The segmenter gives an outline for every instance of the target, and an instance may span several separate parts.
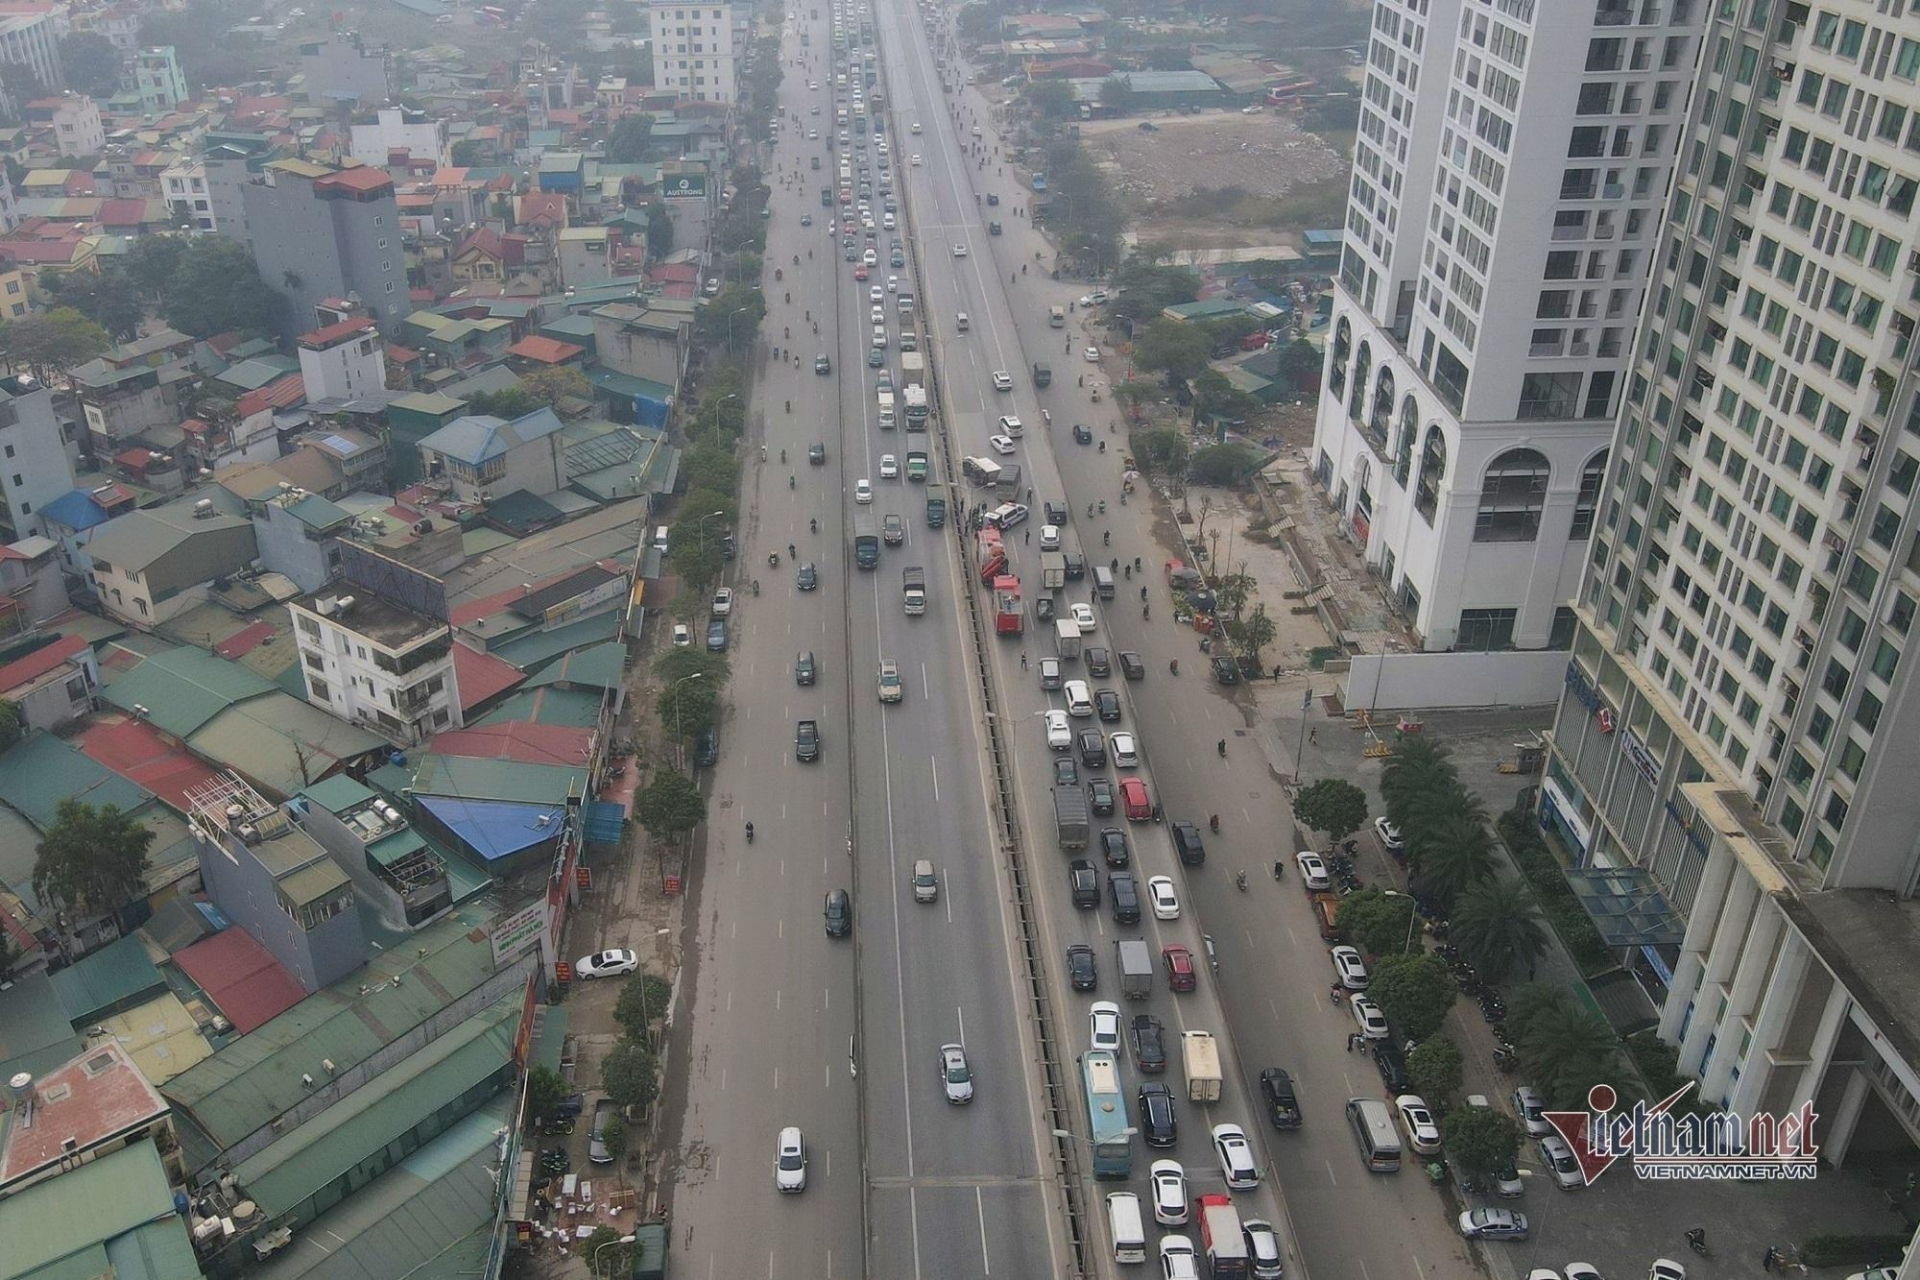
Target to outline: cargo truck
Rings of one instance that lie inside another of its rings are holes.
[[[921,566],[909,566],[903,570],[904,611],[907,615],[916,616],[924,614],[926,605],[925,569]]]
[[[928,397],[923,385],[909,382],[904,389],[904,415],[909,424],[925,424],[929,415]],[[907,353],[912,356],[917,353]]]
[[[1146,942],[1140,939],[1120,939],[1115,943],[1122,995],[1128,999],[1144,999],[1151,995],[1154,970],[1153,956]]]
[[[854,553],[857,566],[863,570],[876,568],[880,557],[880,536],[873,514],[868,509],[856,512],[854,523]]]
[[[1064,619],[1056,620],[1055,629],[1057,655],[1064,660],[1073,660],[1080,658],[1082,647],[1082,634],[1077,623]]]
[[[1041,555],[1041,582],[1044,589],[1050,591],[1063,589],[1065,581],[1065,560],[1063,554],[1058,552],[1048,552]]]
[[[1063,851],[1074,852],[1085,850],[1090,842],[1090,812],[1085,793],[1077,786],[1056,786],[1053,792],[1053,803],[1056,819],[1058,844]]]
[[[947,500],[943,497],[930,495],[926,499],[926,522],[929,527],[937,529],[944,527],[947,517]]]
[[[1208,1258],[1210,1276],[1215,1280],[1249,1280],[1252,1274],[1250,1258],[1242,1223],[1230,1197],[1223,1193],[1210,1193],[1197,1198],[1196,1207],[1201,1233],[1203,1250]]]
[[[910,482],[925,482],[928,478],[928,453],[923,438],[917,448],[910,444],[906,454],[906,467],[905,478]]]
[[[989,458],[983,457],[968,457],[963,459],[962,472],[967,479],[984,486],[991,486],[997,484],[1002,468],[1000,464]]]
[[[1211,1103],[1221,1099],[1222,1077],[1217,1043],[1212,1035],[1205,1031],[1189,1031],[1182,1034],[1183,1056],[1190,1102]]]
[[[901,383],[902,387],[926,386],[926,370],[924,357],[919,351],[903,353],[901,360]]]
[[[877,392],[877,414],[879,428],[883,430],[893,430],[896,426],[895,407],[895,396],[890,389],[883,389]]]
[[[1064,307],[1058,305],[1054,305],[1049,307],[1049,326],[1055,328],[1064,328],[1066,324],[1066,313]]]

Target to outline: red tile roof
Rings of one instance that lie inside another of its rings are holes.
[[[585,765],[591,746],[594,730],[569,726],[535,724],[527,722],[507,722],[438,734],[432,741],[432,753],[443,756],[458,756],[536,764],[548,764],[576,767]]]
[[[336,188],[369,194],[393,189],[392,179],[382,171],[373,167],[363,165],[345,169],[315,180],[312,184],[316,190]]]
[[[231,660],[235,660],[256,648],[277,633],[275,627],[267,621],[256,621],[214,646],[214,651],[222,657]]]
[[[241,1034],[249,1033],[299,1002],[306,995],[297,980],[244,929],[235,925],[174,954],[173,959],[202,989]]]
[[[124,227],[140,225],[146,221],[148,201],[144,199],[107,199],[102,202],[96,219],[104,226]]]
[[[458,690],[463,714],[524,681],[526,675],[502,659],[472,649],[463,644],[455,643],[452,654]]]
[[[264,410],[289,408],[302,402],[306,394],[302,376],[297,373],[289,373],[263,387],[243,395],[238,402],[236,412],[244,419]]]
[[[663,263],[655,266],[647,272],[649,280],[659,283],[677,282],[686,283],[699,283],[699,267],[688,263]]]
[[[0,1161],[0,1183],[10,1182],[38,1170],[53,1168],[70,1158],[63,1144],[72,1141],[80,1153],[165,1114],[169,1106],[143,1075],[128,1052],[114,1040],[104,1040],[89,1046],[86,1051],[32,1082],[37,1097],[30,1124],[15,1124],[9,1129]]]
[[[38,678],[73,658],[88,647],[87,641],[81,636],[65,636],[24,657],[0,667],[0,693],[13,690]]]
[[[373,328],[375,323],[368,316],[355,316],[301,335],[298,340],[302,347],[312,350],[323,350],[343,340]]]
[[[585,353],[584,347],[569,343],[534,335],[523,339],[508,348],[508,354],[551,364],[561,364]]]
[[[147,722],[131,718],[94,721],[76,737],[82,751],[92,759],[150,791],[177,812],[190,812],[187,793],[215,779],[218,774]]]
[[[385,349],[386,358],[389,364],[409,364],[421,359],[421,353],[411,349],[389,344]]]

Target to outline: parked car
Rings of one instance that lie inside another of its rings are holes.
[[[634,973],[639,967],[638,957],[634,951],[626,949],[609,949],[583,957],[575,963],[574,974],[581,979],[592,979]]]
[[[1512,1241],[1525,1240],[1528,1235],[1528,1220],[1524,1213],[1501,1208],[1481,1207],[1463,1211],[1458,1220],[1458,1226],[1462,1235],[1469,1238]]]

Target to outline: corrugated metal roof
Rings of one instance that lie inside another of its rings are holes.
[[[165,989],[165,982],[138,935],[128,935],[51,975],[54,989],[70,1022],[95,1022],[104,1014],[119,1011]]]
[[[626,646],[616,641],[569,652],[527,681],[530,688],[562,683],[582,688],[617,689],[623,684]]]
[[[199,1275],[183,1220],[175,1212],[167,1176],[154,1143],[140,1141],[0,1201],[0,1239],[6,1240],[7,1276],[30,1280],[53,1280],[57,1277],[119,1275],[167,1277]],[[135,1247],[110,1254],[106,1245],[150,1225],[171,1229],[142,1234]],[[176,1269],[143,1271],[141,1266],[164,1264]],[[121,1259],[134,1268],[131,1272],[114,1272]]]
[[[60,800],[72,798],[98,806],[115,803],[123,812],[135,811],[152,799],[151,794],[85,755],[78,747],[45,733],[34,733],[0,757],[0,800],[25,816],[44,832],[54,824]]]
[[[332,777],[301,789],[314,807],[336,814],[359,807],[375,797],[375,792],[344,774]]]
[[[581,795],[586,782],[586,763],[572,767],[523,763],[518,761],[478,759],[470,757],[429,755],[422,760],[413,781],[415,795],[554,806]]]
[[[510,695],[497,707],[469,726],[498,724],[513,721],[526,721],[538,724],[590,728],[598,723],[604,695],[598,692],[550,687],[536,690],[520,690]]]
[[[32,873],[37,860],[37,848],[41,834],[22,815],[0,805],[0,883],[18,895],[29,912],[39,914],[42,905],[32,883]]]
[[[599,614],[546,631],[541,631],[516,639],[491,650],[494,655],[524,670],[534,668],[565,652],[614,639],[620,623],[620,612],[616,610]]]
[[[339,719],[274,687],[268,695],[225,709],[187,738],[188,744],[198,754],[243,774],[277,798],[293,795],[339,764],[388,747],[385,740],[372,732]]]
[[[143,717],[174,737],[184,740],[233,704],[274,691],[275,686],[257,673],[205,650],[184,646],[149,656],[142,664],[117,678],[102,691],[109,702],[131,713],[136,704],[147,709]]]
[[[144,1077],[157,1087],[212,1054],[212,1049],[189,1010],[177,995],[170,992],[120,1013],[99,1020],[106,1031],[131,1057]]]
[[[46,973],[38,972],[15,978],[9,986],[0,989],[0,1080],[8,1079],[16,1072],[29,1071],[36,1075],[65,1063],[82,1051],[85,1043],[75,1034]],[[11,1093],[0,1093],[10,1103]]]
[[[178,968],[197,983],[205,995],[244,1037],[300,1002],[306,994],[299,982],[247,930],[231,925],[215,935],[175,952],[173,959]]]

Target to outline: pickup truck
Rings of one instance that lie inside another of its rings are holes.
[[[796,734],[796,759],[802,762],[817,762],[820,754],[820,740],[817,722],[811,719],[803,719],[798,722]]]
[[[905,479],[910,482],[925,482],[928,478],[928,454],[924,445],[919,448],[909,448],[906,455]]]
[[[924,568],[920,566],[908,566],[903,571],[904,610],[907,615],[916,616],[924,614],[926,609],[926,581]]]

